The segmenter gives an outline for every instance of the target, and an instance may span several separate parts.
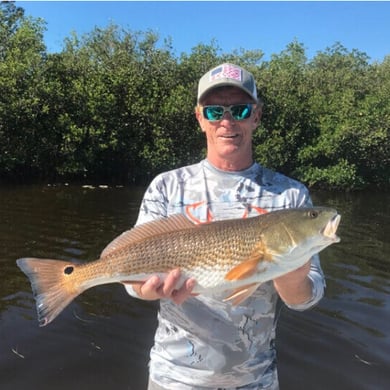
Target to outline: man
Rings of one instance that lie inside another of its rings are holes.
[[[141,285],[125,285],[131,295],[147,300],[160,299],[159,323],[151,353],[149,389],[189,390],[204,389],[278,389],[278,383],[274,340],[276,323],[275,318],[276,304],[279,296],[291,309],[304,310],[316,304],[323,295],[325,281],[316,255],[299,269],[260,286],[252,296],[237,307],[223,301],[218,297],[192,296],[191,291],[197,281],[189,279],[180,287],[175,289],[180,276],[180,269],[172,270],[164,281],[154,275]],[[254,78],[248,71],[232,64],[222,64],[206,73],[199,81],[196,117],[207,140],[207,158],[199,163],[161,174],[154,179],[145,193],[138,219],[137,224],[178,213],[182,213],[196,223],[223,219],[251,217],[262,213],[285,208],[310,206],[311,202],[307,189],[301,183],[269,170],[252,161],[252,135],[259,123],[262,113],[262,102],[258,99]]]

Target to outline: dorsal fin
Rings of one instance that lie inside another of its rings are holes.
[[[100,258],[108,257],[113,252],[124,247],[157,235],[164,234],[190,228],[193,228],[197,226],[190,221],[182,214],[176,214],[171,216],[142,224],[135,227],[130,230],[126,231],[109,243],[102,252]]]

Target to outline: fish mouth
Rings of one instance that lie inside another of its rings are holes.
[[[334,242],[338,242],[341,240],[340,239],[336,234],[337,229],[339,225],[341,218],[340,214],[336,214],[327,224],[324,228],[322,232],[322,234],[326,237],[330,239]]]

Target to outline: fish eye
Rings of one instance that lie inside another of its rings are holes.
[[[313,219],[318,217],[319,214],[318,211],[314,210],[309,210],[308,212],[308,216]]]

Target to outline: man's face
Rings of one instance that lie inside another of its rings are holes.
[[[210,92],[201,103],[201,107],[195,112],[202,131],[206,134],[208,151],[207,154],[209,161],[223,170],[224,168],[218,164],[227,161],[234,162],[235,166],[238,162],[241,167],[236,167],[237,170],[244,169],[252,163],[252,135],[260,120],[261,116],[261,109],[254,107],[252,113],[247,119],[241,120],[235,120],[232,116],[230,112],[225,112],[221,119],[216,121],[211,121],[205,118],[202,113],[202,107],[211,105],[228,106],[240,104],[252,103],[250,97],[239,88],[231,87],[222,87]]]

